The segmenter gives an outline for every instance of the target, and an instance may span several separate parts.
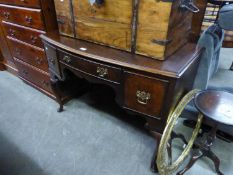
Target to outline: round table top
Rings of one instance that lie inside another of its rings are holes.
[[[207,90],[199,92],[195,97],[194,102],[194,103],[196,107],[199,111],[200,112],[207,117],[219,123],[233,126],[233,94],[225,91],[211,90]]]

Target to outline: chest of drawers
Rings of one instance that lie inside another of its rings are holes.
[[[57,30],[57,24],[56,20],[54,4],[53,0],[0,0],[0,13],[2,36],[5,40],[9,49],[12,58],[13,66],[18,72],[18,76],[26,82],[44,93],[54,98],[55,97],[50,87],[49,81],[48,64],[45,54],[44,48],[41,40],[39,36],[48,32],[52,31]],[[6,50],[2,48],[3,53]]]

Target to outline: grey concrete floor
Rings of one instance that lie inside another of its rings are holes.
[[[155,141],[146,131],[143,126],[145,121],[137,117],[128,115],[115,104],[111,99],[111,92],[107,93],[102,87],[97,87],[97,91],[94,91],[72,100],[65,105],[65,111],[62,113],[56,113],[57,103],[38,91],[27,85],[17,78],[6,72],[0,72],[0,175],[150,175],[154,174],[150,171],[150,160],[155,147]],[[233,175],[233,148],[232,143],[227,143],[221,140],[217,139],[213,149],[221,160],[221,169],[227,175]],[[208,159],[204,158],[198,162],[186,175],[208,175],[215,174],[213,164]],[[184,132],[192,130],[179,124]],[[229,66],[224,61],[223,65]],[[227,56],[233,56],[226,53]]]

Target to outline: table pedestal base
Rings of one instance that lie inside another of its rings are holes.
[[[203,157],[207,157],[213,161],[215,166],[215,169],[218,174],[219,175],[223,175],[219,168],[220,164],[220,161],[218,157],[212,152],[211,147],[212,146],[214,141],[215,141],[217,129],[217,125],[213,127],[209,134],[205,143],[200,144],[196,144],[197,148],[195,152],[196,153],[193,153],[192,157],[189,162],[187,166],[181,171],[178,173],[176,174],[178,175],[182,175],[186,172],[194,165],[196,161]]]

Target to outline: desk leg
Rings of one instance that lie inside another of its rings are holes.
[[[60,112],[64,111],[63,110],[63,104],[61,95],[60,91],[59,86],[58,87],[59,81],[57,80],[50,80],[51,86],[52,89],[56,97],[57,102],[59,103],[59,107],[57,111]]]
[[[152,159],[151,164],[151,168],[152,172],[156,173],[158,172],[157,163],[156,164],[157,158],[158,150],[160,142],[162,135],[159,133],[151,131],[152,136],[156,139],[156,146]]]
[[[233,71],[233,62],[230,68],[231,71]]]
[[[161,130],[163,130],[163,128],[160,123],[160,122],[157,121],[153,119],[147,118],[147,122],[145,126],[145,128],[149,130],[151,134],[156,140],[156,147],[154,152],[153,155],[151,163],[151,171],[155,173],[159,172],[158,171],[157,164],[156,160],[157,162],[157,156],[158,150],[160,143],[162,135],[160,132],[156,132]]]

